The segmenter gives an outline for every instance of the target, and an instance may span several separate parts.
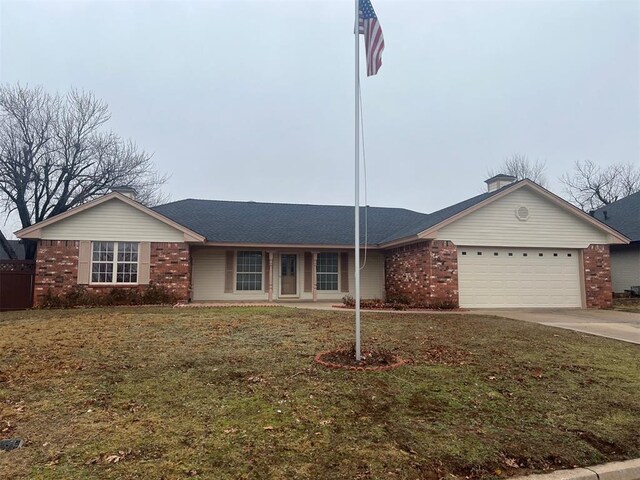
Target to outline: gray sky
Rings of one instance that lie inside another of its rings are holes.
[[[173,199],[191,198],[339,204],[353,204],[353,3],[349,0],[315,1],[35,2],[2,0],[0,7],[0,75],[2,82],[21,82],[63,92],[72,86],[90,90],[109,103],[113,116],[109,127],[153,153],[159,169],[172,175],[166,188]],[[562,193],[557,178],[578,160],[590,159],[603,165],[616,162],[640,162],[640,1],[431,1],[373,0],[387,43],[379,76],[362,79],[370,205],[404,207],[428,213],[482,192],[487,171],[513,152],[546,161],[551,190]]]

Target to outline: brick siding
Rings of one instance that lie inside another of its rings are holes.
[[[77,284],[79,249],[79,241],[42,240],[38,242],[37,250],[34,297],[34,306],[40,306],[48,293],[57,296],[63,295],[73,289]],[[190,284],[190,258],[188,245],[181,243],[150,243],[150,281],[169,290],[181,301],[189,300]],[[94,293],[107,292],[114,288],[143,290],[147,285],[129,286],[111,285],[85,285],[87,291]]]
[[[609,245],[591,245],[583,251],[584,276],[586,303],[587,308],[611,308],[613,304],[610,264],[610,254]]]
[[[457,250],[455,245],[448,241],[434,240],[400,247],[387,251],[385,255],[385,281],[386,295],[388,299],[403,298],[411,303],[434,306],[440,306],[447,305],[457,307],[459,303],[458,290]]]
[[[40,240],[37,246],[34,295],[34,305],[39,307],[48,291],[56,295],[62,295],[69,292],[77,282],[78,267],[79,245],[79,241],[62,241]]]

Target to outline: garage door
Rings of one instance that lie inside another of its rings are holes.
[[[579,252],[575,250],[530,249],[522,248],[458,247],[459,289],[460,306],[477,308],[510,307],[578,307],[582,306],[579,267]]]

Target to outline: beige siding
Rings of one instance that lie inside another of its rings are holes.
[[[384,298],[385,291],[384,288],[384,255],[377,252],[369,251],[367,254],[367,259],[365,267],[361,272],[361,298],[366,299],[380,299]]]
[[[369,251],[367,254],[367,263],[361,273],[361,298],[365,299],[384,298],[384,256],[378,252]],[[329,292],[317,291],[317,297],[319,301],[323,301],[334,300],[339,301],[348,293],[339,291],[335,292]],[[349,295],[354,296],[355,291],[354,280],[354,264],[355,256],[353,252],[349,252]],[[303,292],[300,298],[303,300],[312,300],[312,292]],[[361,252],[361,261],[364,261],[364,252]],[[299,268],[304,268],[304,265],[299,264]]]
[[[527,187],[523,187],[488,205],[444,227],[437,232],[437,239],[450,240],[459,245],[570,248],[584,248],[591,244],[610,243],[609,235],[571,213],[564,210]],[[525,221],[518,220],[514,211],[521,205],[529,209],[529,218]]]
[[[211,249],[205,249],[201,248],[192,250],[192,297],[194,301],[267,301],[268,297],[268,293],[263,291],[225,293],[225,250]]]
[[[192,293],[194,301],[266,301],[268,297],[268,292],[242,292],[224,293],[225,264],[225,251],[218,249],[198,248],[192,250]],[[384,257],[381,253],[369,251],[366,265],[361,274],[361,296],[368,299],[384,297]],[[281,253],[297,253],[298,257],[297,264],[298,295],[294,297],[283,297],[309,301],[313,299],[312,292],[304,292],[304,250],[297,251],[285,251]],[[273,279],[273,298],[277,301],[280,297],[280,252],[276,252],[274,256]],[[340,301],[346,293],[338,291],[334,292],[317,292],[318,301]],[[354,255],[350,251],[349,258],[350,294],[353,295]]]
[[[127,241],[184,242],[184,234],[176,229],[115,198],[106,202],[69,217],[53,224],[42,228],[42,239],[58,240]]]
[[[640,286],[640,246],[635,246],[629,245],[612,249],[611,254],[611,265],[612,287],[614,292],[621,293],[633,286]]]

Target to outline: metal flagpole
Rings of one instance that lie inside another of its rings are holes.
[[[355,44],[355,148],[355,238],[354,242],[355,256],[355,327],[355,352],[357,361],[361,361],[360,326],[360,251],[359,245],[360,241],[359,208],[359,140],[360,136],[359,125],[359,117],[360,113],[359,106],[359,91],[360,87],[359,68],[359,0],[354,0],[355,6],[355,26],[354,30]]]

